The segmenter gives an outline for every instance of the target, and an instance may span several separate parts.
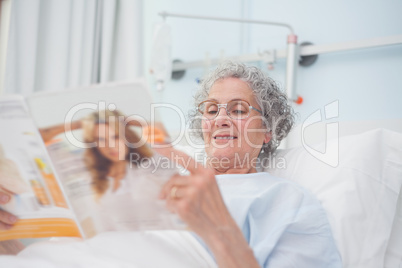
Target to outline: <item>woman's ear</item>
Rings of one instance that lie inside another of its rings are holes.
[[[271,132],[267,132],[266,134],[265,132],[264,143],[268,143],[272,138],[272,136]]]

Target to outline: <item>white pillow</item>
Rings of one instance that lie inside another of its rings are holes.
[[[295,181],[315,194],[322,204],[327,213],[333,233],[345,267],[400,267],[402,258],[402,220],[401,203],[397,212],[398,198],[401,194],[402,180],[402,135],[391,131],[378,129],[356,135],[339,138],[339,163],[337,167],[333,167],[322,162],[314,157],[303,147],[278,151],[275,160],[277,167],[273,166],[264,169],[273,175]],[[338,144],[334,141],[329,141],[326,150],[336,151]]]
[[[388,268],[395,267],[402,267],[402,194],[400,194],[399,197],[397,211],[395,216],[392,230],[385,257],[384,263],[384,267]]]

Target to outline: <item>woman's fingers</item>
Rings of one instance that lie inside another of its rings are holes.
[[[224,203],[217,184],[213,170],[205,168],[188,155],[171,147],[154,149],[160,154],[183,166],[185,168],[190,171],[190,175],[181,176],[177,174],[172,177],[163,187],[160,198],[166,200],[166,205],[169,210],[179,215],[181,219],[187,223],[190,228],[199,234],[207,234],[215,225],[226,224],[230,221],[230,215]]]
[[[8,240],[6,241],[1,241],[0,244],[0,255],[16,255],[26,247],[18,240]]]
[[[16,223],[17,219],[17,217],[8,212],[5,211],[0,209],[0,230],[4,230],[8,229],[12,227],[12,224]],[[11,195],[6,193],[2,191],[0,191],[0,205],[3,205],[8,203],[11,199]]]
[[[12,224],[16,223],[17,219],[17,217],[8,212],[4,211],[5,210],[0,210],[0,223],[12,225]]]
[[[12,225],[4,223],[0,221],[0,230],[8,230],[13,227],[12,226]]]
[[[172,195],[172,188],[175,187],[182,187],[188,185],[188,178],[184,176],[178,175],[180,174],[174,174],[167,183],[163,186],[159,196],[160,199],[165,199],[171,195]]]
[[[191,207],[189,206],[192,202],[192,198],[191,194],[192,188],[190,187],[183,187],[173,186],[170,191],[166,198],[166,205],[169,210],[175,213],[179,214],[179,216],[183,219],[187,216],[183,214],[183,210],[182,207],[185,206]]]
[[[3,205],[9,202],[11,198],[11,196],[5,193],[0,191],[0,205]]]

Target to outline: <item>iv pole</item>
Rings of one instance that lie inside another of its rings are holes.
[[[163,17],[164,21],[168,17],[174,17],[194,19],[211,20],[219,21],[238,22],[243,23],[262,24],[275,26],[282,27],[286,27],[290,32],[287,38],[287,51],[286,76],[285,87],[287,96],[290,100],[298,102],[300,100],[296,98],[296,84],[295,86],[296,78],[296,73],[299,55],[298,54],[297,37],[294,33],[293,28],[289,25],[284,23],[268,21],[254,20],[239,19],[218,17],[204,16],[191,15],[172,13],[164,12],[160,12],[159,15]]]

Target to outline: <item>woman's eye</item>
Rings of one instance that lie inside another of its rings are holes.
[[[207,114],[213,115],[217,113],[217,111],[215,110],[211,110],[206,112],[209,113]]]
[[[237,114],[245,114],[246,112],[242,110],[236,110],[236,109],[232,111],[232,113]]]

